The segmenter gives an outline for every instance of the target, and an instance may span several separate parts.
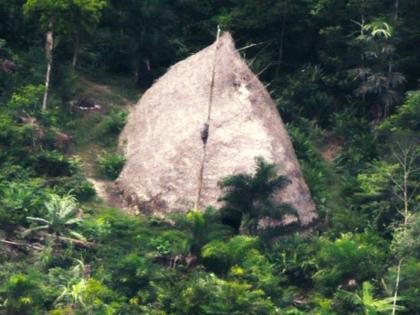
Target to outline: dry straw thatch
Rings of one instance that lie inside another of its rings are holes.
[[[202,209],[210,205],[218,205],[217,199],[222,194],[217,184],[220,179],[228,175],[254,172],[256,157],[262,157],[266,160],[280,165],[279,173],[288,176],[292,183],[277,196],[281,201],[289,203],[297,209],[302,224],[307,225],[317,217],[316,209],[304,180],[289,137],[276,108],[266,89],[241,58],[229,33],[225,33],[215,43],[192,56],[176,64],[145,93],[133,111],[123,132],[127,162],[117,181],[117,185],[128,202],[137,205],[143,210],[147,209],[154,214],[161,215],[174,211],[186,211],[194,207],[201,186],[201,192],[198,199],[198,207]],[[208,139],[204,134],[208,122]]]

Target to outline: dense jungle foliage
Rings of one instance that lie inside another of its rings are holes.
[[[0,314],[11,315],[43,314],[59,315],[82,314],[295,314],[420,314],[420,220],[419,205],[420,57],[420,1],[394,0],[176,0],[0,0]],[[112,184],[125,162],[117,147],[118,136],[125,123],[129,105],[134,103],[145,89],[171,65],[212,43],[215,38],[217,25],[233,34],[243,57],[267,86],[287,126],[307,182],[321,216],[309,233],[295,224],[274,238],[259,229],[258,221],[262,215],[293,214],[293,210],[271,202],[272,193],[286,185],[288,179],[275,174],[275,166],[259,160],[255,173],[224,179],[224,209],[190,210],[184,215],[173,215],[170,220],[127,214],[96,195],[94,183]],[[45,89],[47,69],[51,80]]]

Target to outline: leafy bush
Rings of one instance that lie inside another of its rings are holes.
[[[350,233],[342,234],[338,239],[331,241],[324,237],[320,237],[320,249],[316,256],[316,262],[319,267],[319,271],[314,276],[316,286],[321,290],[327,293],[331,293],[335,291],[339,285],[346,285],[349,280],[355,280],[360,283],[371,278],[380,273],[384,265],[384,258],[386,257],[385,242],[377,236],[368,232],[360,234],[354,234]]]
[[[404,299],[399,304],[406,306],[408,310],[406,314],[416,314],[420,313],[420,305],[418,301],[419,296],[420,292],[420,260],[416,259],[412,257],[404,257],[407,259],[404,259],[401,268],[399,297],[400,296]],[[386,278],[393,288],[397,274],[396,267],[391,267],[388,271]]]
[[[205,244],[213,240],[228,239],[234,232],[232,228],[222,223],[220,213],[210,206],[203,212],[196,209],[191,210],[184,214],[176,214],[171,217],[176,221],[176,227],[189,232],[191,240],[190,252],[198,256],[200,255],[201,249]]]
[[[63,315],[70,314],[115,314],[116,309],[119,305],[116,294],[100,281],[94,278],[90,277],[86,279],[77,275],[64,286],[60,295],[55,301],[56,309],[52,310],[49,314]]]
[[[36,85],[27,85],[17,90],[13,95],[7,106],[14,110],[20,110],[20,109],[28,111],[35,111],[41,109],[42,100],[42,96],[44,92],[44,86],[42,85],[34,86]]]
[[[119,135],[125,124],[128,116],[126,112],[120,109],[116,108],[112,108],[110,111],[101,123],[101,129],[103,134],[108,134]]]
[[[77,163],[73,160],[67,158],[61,153],[57,151],[43,151],[35,156],[33,160],[34,169],[40,174],[45,174],[52,177],[65,176],[69,176],[73,174],[77,171]]]
[[[43,305],[44,297],[44,293],[42,287],[38,284],[40,279],[33,279],[30,275],[20,274],[15,274],[10,277],[7,282],[0,286],[0,296],[3,301],[3,307],[6,311],[7,314],[19,314],[23,315],[38,314],[42,313],[40,309]]]
[[[345,170],[351,173],[356,173],[364,167],[377,156],[377,143],[371,126],[365,118],[359,118],[353,110],[347,110],[346,111],[334,113],[332,119],[332,131],[334,136],[338,137],[341,141],[343,143],[341,152],[335,160],[336,164],[340,170],[344,171]]]
[[[22,180],[27,179],[31,177],[33,177],[34,173],[30,168],[27,168],[20,165],[13,164],[13,163],[4,162],[1,164],[0,162],[0,182],[11,181]]]
[[[362,131],[365,131],[369,129],[369,124],[367,120],[363,118],[358,117],[355,110],[351,109],[345,109],[345,110],[338,112],[333,113],[331,117],[331,123],[332,129],[331,127],[332,134],[336,137],[345,141],[349,140]]]
[[[15,225],[27,225],[26,218],[28,216],[36,216],[42,213],[42,204],[45,197],[42,187],[42,181],[38,179],[31,180],[27,179],[22,181],[14,181],[12,182],[4,181],[0,183],[0,226]]]
[[[397,210],[401,203],[401,200],[395,196],[395,185],[390,178],[397,178],[399,171],[402,175],[402,170],[399,169],[399,165],[380,161],[373,161],[365,171],[358,174],[354,194],[351,199],[353,206],[358,208],[360,212],[365,218],[369,220],[370,224],[379,231],[385,232],[389,232],[389,227],[392,222],[396,222],[401,217]]]
[[[319,65],[304,65],[286,78],[286,86],[281,93],[281,97],[277,100],[279,109],[284,119],[288,122],[297,120],[301,117],[312,119],[316,119],[323,126],[327,125],[331,112],[331,108],[334,108],[334,98],[326,92],[327,77]]]
[[[15,160],[21,160],[25,161],[28,160],[28,154],[29,152],[33,153],[29,149],[34,145],[36,137],[31,126],[27,125],[21,125],[16,122],[11,116],[0,112],[0,147],[3,150],[0,150],[0,159],[11,158]]]
[[[417,213],[410,215],[407,221],[407,224],[401,226],[397,228],[393,236],[393,240],[391,246],[392,251],[400,258],[414,257],[420,260],[420,214],[418,211]]]
[[[93,184],[88,181],[82,174],[78,173],[74,175],[69,177],[60,177],[55,181],[53,186],[54,190],[60,194],[66,194],[70,192],[80,201],[83,202],[91,200],[96,194],[95,188],[94,188]]]
[[[130,298],[136,296],[139,290],[145,290],[150,286],[150,282],[155,278],[153,266],[149,260],[134,253],[132,253],[120,259],[118,263],[113,267],[112,278],[112,286],[115,290],[124,294]],[[144,296],[142,298],[146,300]]]
[[[287,126],[295,151],[300,162],[304,178],[309,187],[309,188],[314,199],[320,209],[330,197],[328,185],[330,173],[322,157],[318,152],[313,140],[310,138],[317,138],[321,136],[321,132],[315,128],[315,132],[310,132],[306,126],[308,123],[303,124],[305,128],[302,130],[300,125],[294,125],[290,124]]]
[[[228,274],[228,278],[231,279],[237,280],[251,284],[253,288],[257,288],[261,289],[273,299],[278,299],[282,297],[283,289],[281,285],[284,281],[285,277],[276,273],[274,265],[269,260],[263,253],[256,249],[250,249],[244,256],[242,260],[231,267]]]
[[[160,236],[150,239],[149,246],[155,250],[159,255],[166,256],[172,256],[180,254],[187,254],[189,250],[189,245],[191,241],[189,237],[184,233],[180,231],[164,231]]]
[[[393,132],[404,130],[420,131],[420,90],[415,91],[407,92],[406,100],[403,105],[398,108],[397,113],[391,116],[381,124],[380,128],[382,131]]]
[[[109,179],[116,179],[121,171],[123,167],[125,162],[125,158],[121,155],[117,153],[108,152],[104,151],[97,159],[99,171],[100,175],[101,175]]]
[[[336,292],[334,302],[335,309],[338,314],[342,314],[350,309],[354,309],[360,314],[375,314],[390,313],[393,308],[393,297],[388,297],[383,299],[379,299],[374,296],[374,287],[369,281],[364,281],[362,284],[362,289],[357,292],[352,292],[340,289]],[[404,309],[403,307],[397,304],[395,308],[398,312]]]
[[[271,300],[267,298],[263,290],[259,289],[253,289],[251,285],[246,283],[241,283],[237,281],[228,281],[220,279],[212,274],[198,274],[185,284],[185,287],[181,287],[176,299],[173,300],[173,307],[176,314],[206,315],[216,314],[249,315],[253,314],[266,315],[280,314],[279,310],[274,306]]]
[[[228,241],[218,240],[213,241],[207,244],[203,247],[201,255],[203,256],[205,266],[211,270],[222,274],[226,273],[233,265],[241,263],[252,249],[256,249],[260,246],[258,238],[247,236],[235,236]]]
[[[286,276],[291,284],[299,286],[307,287],[312,285],[312,278],[317,270],[317,264],[314,258],[319,247],[316,240],[309,239],[305,239],[296,234],[293,237],[278,241],[273,244],[270,255],[271,262],[273,261],[277,272]]]

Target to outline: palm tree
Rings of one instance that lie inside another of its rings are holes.
[[[236,229],[243,230],[247,230],[249,234],[256,234],[258,229],[258,225],[262,218],[268,218],[280,220],[287,214],[297,215],[296,210],[286,203],[279,203],[275,201],[273,197],[275,193],[288,185],[291,181],[285,176],[278,176],[277,171],[278,167],[274,164],[268,163],[261,158],[256,158],[257,167],[254,175],[242,174],[230,176],[222,180],[218,185],[225,191],[220,200],[225,203],[221,210],[224,221],[233,225]]]
[[[72,229],[74,225],[82,221],[82,219],[77,216],[79,211],[75,197],[71,195],[61,196],[55,194],[51,194],[49,200],[44,204],[47,211],[45,217],[27,217],[27,220],[32,222],[36,225],[25,232],[26,235],[36,231],[46,231],[50,234],[54,235],[54,241],[56,246],[60,240],[71,241],[84,240],[83,236]],[[75,238],[63,237],[62,234],[71,236]]]
[[[364,99],[368,96],[373,97],[374,111],[377,120],[383,119],[387,117],[391,109],[399,101],[399,89],[405,81],[405,77],[399,72],[395,71],[395,48],[392,42],[393,32],[391,26],[384,22],[377,21],[360,26],[364,29],[362,34],[357,37],[357,43],[362,47],[362,66],[352,70],[355,79],[361,83],[354,93]]]
[[[390,297],[382,299],[377,299],[372,295],[373,287],[368,281],[364,281],[362,285],[362,291],[358,293],[351,292],[343,290],[337,291],[337,297],[341,298],[362,309],[364,315],[375,315],[385,313],[389,313],[393,308],[393,302],[394,298]],[[405,308],[402,306],[397,306],[396,309],[398,310],[402,310]]]
[[[362,82],[355,92],[357,96],[363,96],[372,95],[376,97],[378,103],[383,105],[382,115],[383,119],[387,117],[392,107],[398,102],[399,96],[398,89],[405,81],[404,77],[400,72],[386,71],[382,71],[375,72],[368,68],[359,68],[355,70],[356,74],[356,78],[361,80]],[[379,106],[376,110],[376,114],[379,119],[380,113],[377,112],[380,111]]]

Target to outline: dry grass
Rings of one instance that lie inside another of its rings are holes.
[[[317,216],[316,209],[304,180],[289,137],[277,110],[266,89],[241,58],[230,35],[226,33],[221,36],[217,49],[214,89],[211,88],[213,66],[215,62],[216,43],[175,65],[146,92],[130,117],[123,134],[127,141],[126,150],[127,162],[118,180],[119,187],[131,202],[152,210],[156,215],[174,211],[186,211],[194,205],[200,185],[200,176],[201,162],[204,158],[204,167],[202,181],[202,190],[199,207],[203,209],[208,205],[220,206],[217,200],[221,193],[217,183],[223,177],[239,173],[250,173],[254,171],[256,157],[262,157],[266,160],[281,165],[280,173],[288,176],[292,182],[277,198],[283,202],[288,202],[297,209],[303,224],[310,224]],[[201,136],[203,128],[208,120],[210,114],[208,142],[204,151]],[[211,92],[213,96],[209,114],[209,100]]]

